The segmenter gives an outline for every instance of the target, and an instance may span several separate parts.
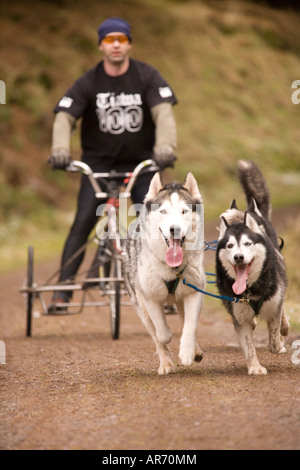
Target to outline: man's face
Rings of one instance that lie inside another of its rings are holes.
[[[129,52],[131,48],[131,44],[127,36],[122,33],[114,32],[107,35],[101,42],[99,46],[99,50],[103,53],[105,59],[109,61],[110,63],[115,65],[122,64],[128,56]]]

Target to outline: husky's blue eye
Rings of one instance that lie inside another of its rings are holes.
[[[246,242],[244,245],[247,247],[251,246],[253,244],[250,242]]]
[[[160,209],[160,213],[163,215],[166,215],[167,213],[167,211],[163,209],[161,211]]]
[[[184,215],[189,213],[189,210],[187,209],[183,209],[182,212],[183,216]]]

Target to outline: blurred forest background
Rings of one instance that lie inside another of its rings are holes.
[[[79,177],[61,172],[52,172],[46,163],[50,153],[53,107],[73,82],[102,58],[97,48],[97,27],[108,16],[122,16],[131,23],[133,36],[132,56],[156,67],[173,87],[180,102],[175,109],[178,128],[178,165],[167,177],[181,179],[189,169],[196,175],[205,203],[206,222],[217,221],[219,215],[235,197],[243,207],[244,199],[236,178],[236,163],[239,158],[251,159],[258,163],[268,182],[274,206],[293,210],[293,216],[284,234],[291,287],[289,295],[300,302],[297,286],[300,278],[294,259],[300,240],[300,106],[292,103],[292,83],[300,78],[300,17],[298,1],[186,0],[79,0],[23,1],[0,2],[0,79],[6,83],[6,104],[0,104],[0,251],[2,272],[26,264],[26,245],[35,244],[38,258],[45,259],[58,255],[73,217]],[[72,144],[74,158],[80,158],[79,133],[77,129]]]

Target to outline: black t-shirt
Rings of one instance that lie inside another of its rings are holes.
[[[130,66],[126,73],[117,77],[107,76],[102,61],[78,79],[62,98],[54,109],[55,113],[62,111],[67,112],[77,119],[82,118],[81,133],[82,150],[83,150],[82,160],[98,171],[111,168],[133,169],[137,163],[151,156],[155,139],[155,127],[151,116],[150,109],[159,103],[168,102],[172,104],[177,103],[177,99],[168,84],[154,68],[140,61],[130,59]]]

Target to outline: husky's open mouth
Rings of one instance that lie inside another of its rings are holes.
[[[183,260],[183,251],[182,247],[183,247],[185,241],[185,237],[182,238],[182,239],[166,238],[162,232],[163,237],[168,247],[168,249],[166,255],[166,262],[169,266],[173,268],[178,267],[182,264]]]
[[[241,264],[233,265],[236,275],[236,280],[232,287],[233,291],[236,295],[240,295],[244,293],[245,292],[247,288],[247,284],[249,276],[253,262],[253,260],[248,264]]]

